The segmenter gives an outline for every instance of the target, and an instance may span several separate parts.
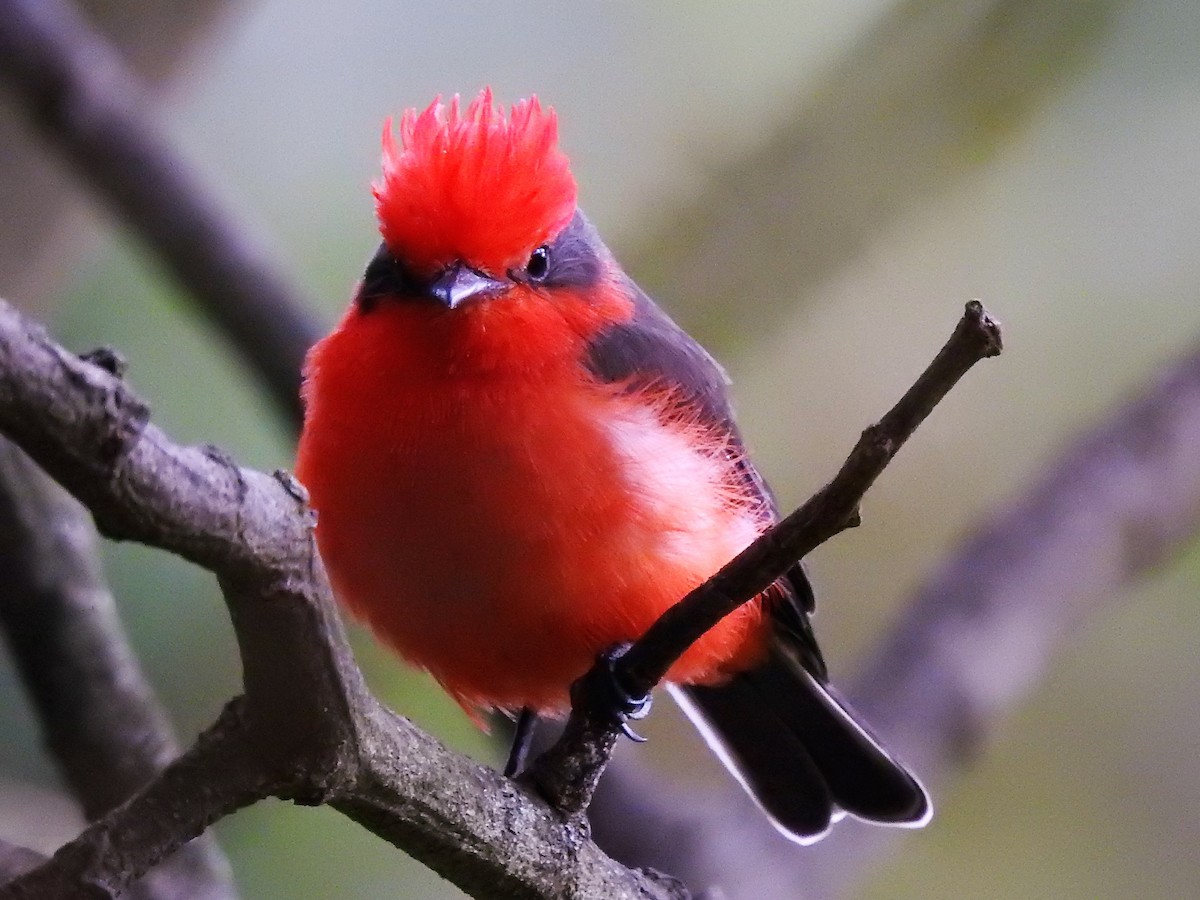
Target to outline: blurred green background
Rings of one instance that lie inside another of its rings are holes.
[[[1006,356],[973,372],[919,433],[868,498],[864,526],[823,547],[811,561],[821,601],[818,629],[835,675],[849,672],[963,530],[1029,481],[1075,430],[1098,418],[1200,333],[1200,5],[1188,0],[1129,3],[900,3],[869,0],[744,4],[685,2],[302,4],[263,0],[226,17],[189,63],[164,107],[164,127],[233,207],[259,225],[332,321],[377,243],[370,196],[382,119],[407,107],[490,84],[505,102],[534,92],[557,108],[585,208],[635,276],[728,366],[747,439],[785,506],[803,499],[836,469],[861,428],[890,404],[940,345],[967,299],[980,296],[1006,325]],[[938,816],[860,888],[869,898],[1193,897],[1200,881],[1199,559],[1188,553],[1093,617],[1053,663],[1036,698],[1002,726],[975,765],[937,793]],[[76,350],[108,342],[129,356],[132,380],[174,437],[220,444],[244,463],[268,469],[291,464],[291,435],[261,391],[144,251],[97,213],[98,238],[50,315],[55,333]],[[135,646],[185,740],[210,721],[239,684],[235,645],[214,581],[205,573],[142,547],[108,546],[109,573]],[[266,803],[233,817],[216,829],[247,898],[458,897],[461,893],[334,813]],[[11,668],[0,658],[0,830],[51,848],[72,830]],[[375,687],[401,712],[463,751],[494,760],[497,752],[424,677],[404,670],[360,633],[355,643]],[[647,754],[678,778],[703,766],[701,743],[671,726],[662,703]]]

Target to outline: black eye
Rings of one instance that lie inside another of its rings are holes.
[[[539,281],[543,279],[547,276],[549,268],[549,250],[545,245],[534,250],[526,267],[526,274],[529,279],[535,281]]]

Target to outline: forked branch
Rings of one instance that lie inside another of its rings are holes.
[[[134,797],[92,825],[46,863],[0,887],[0,898],[116,896],[151,866],[224,815],[267,796],[333,806],[480,898],[684,898],[687,890],[669,877],[626,869],[602,853],[591,841],[580,817],[615,739],[615,723],[585,703],[575,711],[564,742],[538,764],[539,783],[552,805],[524,793],[517,784],[447,749],[382,706],[367,691],[348,647],[315,547],[303,491],[285,472],[271,475],[241,468],[216,448],[181,448],[150,422],[148,408],[111,368],[61,349],[43,330],[0,302],[0,429],[89,508],[103,534],[167,549],[216,573],[241,647],[245,691],[198,742]],[[927,372],[879,424],[870,428],[835,480],[665,616],[619,663],[618,676],[633,690],[652,687],[681,652],[720,617],[773,581],[791,562],[854,521],[859,499],[916,426],[973,362],[1000,351],[998,328],[978,303],[972,303],[954,335]]]

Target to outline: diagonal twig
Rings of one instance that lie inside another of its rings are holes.
[[[988,748],[1007,720],[1041,688],[1045,677],[1085,626],[1128,597],[1127,589],[1194,544],[1200,517],[1200,348],[1195,341],[1184,356],[1161,367],[1133,397],[1112,409],[1059,452],[1007,502],[985,514],[914,593],[856,675],[841,682],[844,695],[933,790],[949,782]],[[914,845],[914,835],[848,821],[798,856],[734,786],[663,798],[644,772],[633,772],[624,784],[606,776],[592,805],[608,807],[596,838],[625,862],[664,868],[694,884],[721,877],[755,898],[848,897],[876,865]],[[1070,741],[1070,722],[1057,737]]]
[[[600,662],[583,678],[583,687],[572,691],[573,709],[560,740],[535,762],[531,778],[556,807],[575,814],[586,809],[621,729],[610,704],[598,699],[606,695],[602,687],[591,691],[586,685],[615,678],[629,696],[644,696],[660,682],[674,662],[706,631],[744,602],[764,591],[800,558],[856,521],[861,498],[914,430],[967,371],[979,360],[997,355],[1002,350],[999,326],[978,301],[972,301],[944,347],[898,403],[876,424],[866,429],[836,477],[812,498],[757,539],[717,573],[666,612],[610,668]]]

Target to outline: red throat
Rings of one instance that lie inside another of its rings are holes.
[[[552,108],[542,108],[535,96],[514,104],[507,119],[486,87],[462,113],[456,95],[447,107],[437,100],[422,112],[406,109],[399,124],[400,142],[396,143],[390,119],[385,125],[383,137],[383,175],[374,186],[380,230],[390,250],[420,274],[428,274],[458,259],[495,276],[525,264],[531,252],[554,237],[570,220],[575,211],[577,190],[566,156],[557,148],[557,118]]]

